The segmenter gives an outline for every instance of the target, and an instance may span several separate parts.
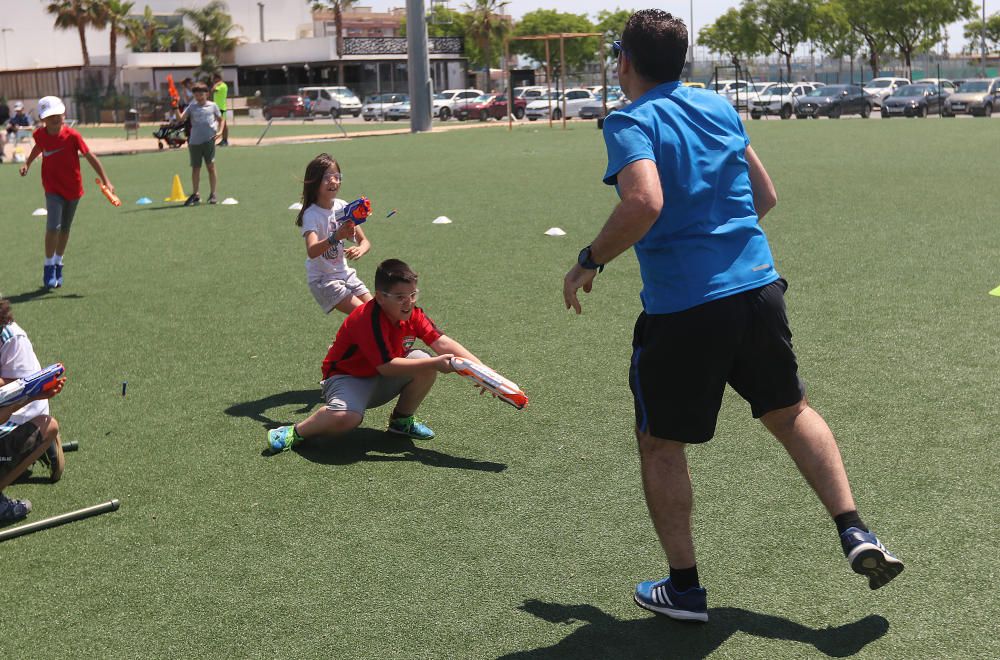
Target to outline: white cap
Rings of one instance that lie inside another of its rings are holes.
[[[15,111],[23,110],[24,107],[22,102],[18,101],[16,102],[15,102],[13,107]]]
[[[66,109],[62,101],[58,97],[52,96],[47,96],[40,99],[37,108],[39,118],[44,119],[50,116],[65,114]]]

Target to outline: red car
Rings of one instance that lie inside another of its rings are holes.
[[[264,118],[268,120],[278,117],[305,117],[308,113],[302,97],[295,95],[289,95],[276,98],[264,107],[263,114]]]
[[[467,102],[456,104],[453,110],[454,117],[459,120],[473,119],[477,118],[481,121],[485,121],[491,117],[500,120],[506,118],[508,111],[507,95],[484,94]],[[516,97],[513,101],[513,114],[516,119],[523,119],[527,103],[526,99]]]

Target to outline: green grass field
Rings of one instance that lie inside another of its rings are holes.
[[[185,154],[151,154],[103,159],[126,205],[114,210],[90,184],[74,225],[62,290],[40,294],[43,220],[30,215],[43,201],[37,169],[24,181],[10,165],[0,167],[3,266],[0,284],[44,363],[64,361],[70,383],[52,406],[67,439],[80,441],[58,485],[33,478],[6,491],[34,501],[31,521],[118,497],[120,511],[0,544],[4,573],[0,657],[630,658],[803,658],[985,658],[1000,655],[996,497],[1000,299],[986,294],[1000,283],[1000,228],[996,216],[996,129],[991,122],[758,122],[749,126],[754,144],[776,182],[780,203],[765,222],[780,271],[790,282],[787,303],[809,397],[837,433],[862,515],[908,566],[900,578],[876,593],[846,567],[832,524],[783,451],[729,391],[713,442],[689,452],[696,491],[695,523],[701,576],[709,590],[710,624],[698,627],[654,617],[632,604],[634,583],[666,573],[642,497],[626,374],[640,282],[635,259],[625,255],[599,276],[579,318],[562,309],[561,278],[615,204],[614,190],[599,184],[606,158],[600,134],[588,123],[564,132],[542,126],[260,148],[231,148],[219,154],[220,196],[238,198],[239,206],[134,206],[135,198],[166,196],[175,172],[190,192]],[[342,316],[321,314],[305,285],[302,244],[287,206],[298,199],[305,164],[323,148],[343,163],[345,199],[368,194],[378,211],[366,228],[374,248],[358,265],[369,286],[379,260],[401,256],[421,274],[422,305],[442,328],[525,389],[533,402],[524,412],[476,395],[466,380],[443,375],[420,412],[439,437],[420,446],[383,435],[388,410],[374,410],[351,436],[273,457],[262,456],[266,428],[301,419],[319,402],[319,365]],[[565,238],[543,236],[552,225],[565,229]],[[451,225],[430,224],[440,214],[454,219]]]

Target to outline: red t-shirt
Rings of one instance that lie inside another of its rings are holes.
[[[34,142],[42,149],[42,181],[45,192],[59,195],[68,200],[80,199],[84,194],[79,157],[79,153],[88,154],[89,150],[81,135],[72,128],[62,125],[58,134],[54,136],[49,134],[43,125],[33,133]]]
[[[324,380],[333,375],[348,375],[364,378],[378,376],[376,367],[389,362],[392,358],[404,357],[411,349],[417,337],[428,346],[443,335],[420,307],[414,307],[409,319],[402,322],[393,322],[381,309],[374,298],[354,310],[343,322],[323,362],[322,371]]]

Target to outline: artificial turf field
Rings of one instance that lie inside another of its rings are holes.
[[[626,374],[640,283],[630,254],[606,268],[578,318],[562,308],[561,278],[614,206],[614,192],[599,182],[606,159],[600,135],[589,122],[565,132],[541,126],[228,150],[219,152],[220,197],[236,197],[239,206],[135,206],[135,198],[166,196],[175,172],[190,191],[186,154],[164,153],[102,159],[126,204],[115,210],[89,184],[72,232],[64,289],[39,293],[43,220],[30,215],[43,201],[37,168],[23,181],[10,164],[0,168],[2,270],[0,284],[43,363],[65,362],[69,384],[52,405],[66,440],[80,441],[58,485],[36,477],[5,492],[34,501],[31,521],[119,497],[120,511],[0,544],[4,579],[0,657],[633,658],[721,657],[985,658],[1000,655],[996,497],[1000,299],[986,293],[1000,284],[996,183],[997,125],[983,121],[830,121],[752,122],[749,134],[776,183],[780,205],[764,220],[781,273],[791,282],[786,300],[809,397],[837,433],[862,515],[907,566],[901,577],[876,593],[846,567],[833,526],[783,450],[728,391],[714,441],[689,452],[696,494],[695,526],[701,576],[709,591],[710,622],[703,626],[676,623],[636,608],[631,595],[636,582],[666,573],[642,497]],[[298,199],[305,164],[322,149],[336,155],[345,171],[342,197],[371,196],[377,212],[365,227],[374,248],[357,266],[369,286],[379,260],[400,256],[420,272],[421,304],[441,327],[526,390],[532,403],[524,412],[477,395],[466,380],[443,375],[419,413],[439,436],[420,445],[383,435],[388,410],[375,409],[352,435],[273,457],[262,456],[266,428],[302,419],[319,401],[319,365],[342,317],[322,315],[305,286],[302,243],[287,206]],[[565,238],[542,235],[552,225],[565,229]]]

